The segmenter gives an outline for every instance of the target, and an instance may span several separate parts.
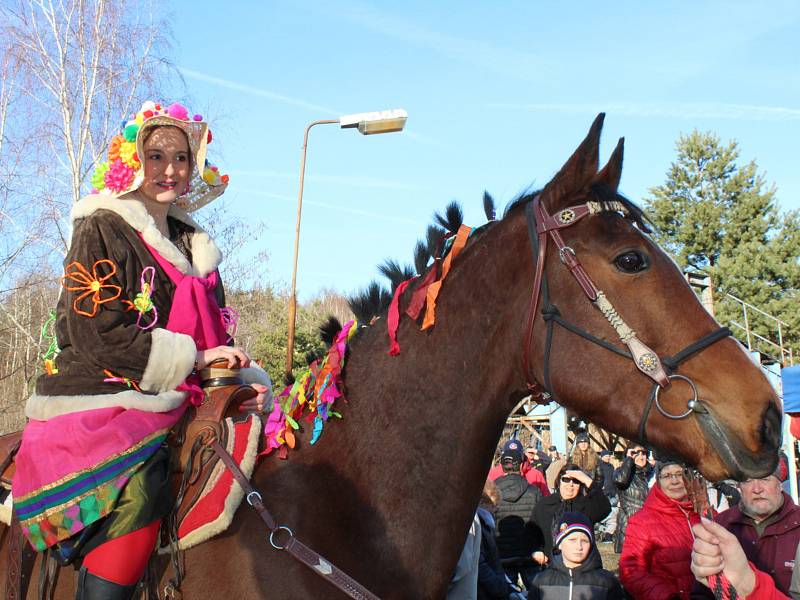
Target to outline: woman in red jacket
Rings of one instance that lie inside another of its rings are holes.
[[[619,565],[620,581],[629,594],[637,600],[688,600],[695,580],[690,567],[693,538],[691,526],[701,520],[688,499],[683,465],[674,460],[664,460],[656,464],[656,482],[647,497],[641,510],[635,513],[629,520]]]

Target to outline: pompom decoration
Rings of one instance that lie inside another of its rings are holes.
[[[120,135],[115,135],[112,139],[109,146],[108,155],[108,161],[113,162],[120,158],[120,146],[125,142],[125,138]]]
[[[97,164],[91,179],[91,182],[94,188],[99,191],[105,188],[105,176],[111,164],[107,161]]]
[[[139,111],[130,114],[120,125],[120,132],[110,140],[107,155],[107,161],[97,164],[91,178],[92,192],[118,196],[131,191],[133,186],[143,181],[142,162],[137,150],[137,138],[144,124],[150,119],[158,117],[169,117],[178,121],[175,125],[185,130],[189,139],[191,151],[196,155],[202,142],[197,136],[205,127],[202,114],[188,112],[188,108],[179,103],[164,105],[150,101],[145,101]],[[228,175],[221,175],[217,167],[205,160],[205,164],[198,164],[191,174],[191,182],[177,201],[178,205],[190,211],[204,206],[222,193],[229,180]],[[205,143],[210,143],[213,138],[211,131],[206,128],[207,133]]]
[[[125,164],[120,159],[111,164],[104,177],[105,187],[114,192],[122,192],[129,188],[133,181],[135,176],[135,172],[132,168]]]
[[[189,120],[188,112],[187,108],[182,105],[178,103],[173,103],[168,107],[166,111],[168,116],[177,119],[187,121]]]
[[[132,123],[127,125],[124,129],[123,135],[126,141],[131,142],[135,142],[137,134],[139,129],[139,125],[135,123]]]
[[[126,142],[121,144],[119,150],[119,158],[128,166],[135,170],[139,169],[141,165],[136,150],[136,144],[132,142]]]

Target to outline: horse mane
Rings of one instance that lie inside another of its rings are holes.
[[[441,258],[445,251],[447,239],[455,235],[463,224],[464,218],[462,207],[457,201],[451,201],[442,213],[434,213],[434,223],[428,226],[425,238],[418,240],[414,249],[413,265],[401,265],[396,259],[387,259],[378,268],[379,272],[389,280],[390,285],[388,289],[376,281],[372,281],[368,286],[347,299],[350,308],[361,325],[369,325],[386,314],[397,287],[403,282],[418,276],[420,280],[433,265],[435,258]],[[602,182],[595,182],[590,187],[587,194],[589,200],[600,202],[618,201],[625,207],[627,214],[623,215],[645,233],[651,233],[650,220],[640,207]],[[526,189],[508,204],[501,219],[505,219],[536,197],[542,191]],[[497,221],[495,201],[488,191],[483,191],[483,207],[488,223],[481,228],[486,227]],[[329,345],[336,335],[329,335],[331,319],[321,327],[324,342]],[[620,213],[603,213],[609,216]],[[338,331],[341,327],[337,320]]]

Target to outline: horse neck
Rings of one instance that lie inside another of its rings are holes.
[[[375,326],[352,345],[346,371],[346,404],[343,421],[328,425],[330,452],[343,452],[358,459],[340,465],[340,473],[365,501],[360,506],[339,504],[336,498],[330,499],[341,514],[360,510],[370,514],[367,518],[353,516],[348,521],[367,524],[358,539],[374,540],[376,556],[391,557],[380,568],[389,585],[415,591],[415,597],[441,596],[463,544],[502,429],[520,389],[519,369],[523,324],[530,288],[519,283],[531,279],[531,262],[524,225],[502,222],[483,240],[475,240],[460,256],[442,288],[433,329],[422,333],[416,323],[404,318],[398,332],[402,352],[394,358],[387,355],[389,340],[384,327]]]

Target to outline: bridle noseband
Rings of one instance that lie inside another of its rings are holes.
[[[554,398],[550,377],[549,364],[555,323],[597,345],[633,361],[637,369],[654,382],[638,428],[639,441],[646,442],[646,423],[653,404],[664,417],[675,420],[682,419],[694,413],[708,413],[704,403],[698,397],[696,385],[685,375],[674,373],[680,363],[733,333],[726,327],[719,328],[691,344],[673,356],[662,358],[639,339],[635,331],[628,326],[602,291],[598,289],[578,259],[575,251],[564,242],[559,230],[570,227],[589,215],[605,212],[629,212],[620,201],[588,202],[563,209],[551,217],[541,202],[540,194],[524,206],[536,269],[525,329],[523,352],[523,374],[532,396],[544,401]],[[619,348],[563,319],[555,305],[550,302],[547,278],[545,273],[548,242],[550,238],[555,244],[560,260],[574,277],[587,297],[609,322],[627,347],[627,351]],[[540,295],[543,299],[542,316],[546,325],[546,336],[544,356],[544,386],[531,377],[531,346]],[[679,414],[671,414],[659,403],[659,392],[676,380],[685,381],[693,390],[693,397],[687,401],[687,410]]]

